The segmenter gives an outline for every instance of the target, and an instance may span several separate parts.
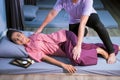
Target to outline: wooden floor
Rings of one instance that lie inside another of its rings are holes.
[[[110,37],[115,36],[120,36],[120,29],[119,28],[113,29],[115,28],[111,29],[107,29],[108,33],[109,33]],[[89,29],[88,37],[89,36],[98,36],[96,32],[92,29]]]
[[[61,73],[57,74],[29,74],[23,75],[25,74],[21,75],[0,75],[0,80],[120,80],[120,76],[109,76],[97,75],[93,75],[79,74],[66,74]]]

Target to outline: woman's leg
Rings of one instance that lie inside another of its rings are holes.
[[[102,23],[101,22],[97,14],[93,13],[95,14],[91,14],[88,20],[87,25],[89,27],[94,29],[97,33],[103,42],[106,47],[107,51],[110,55],[108,61],[109,64],[111,64],[115,62],[116,60],[116,59],[113,46],[108,33],[106,29]]]
[[[97,44],[102,46],[99,46],[97,49],[96,47],[97,53],[98,54],[102,55],[106,60],[107,60],[109,56],[107,50],[106,52],[105,48],[103,44]],[[120,46],[113,44],[115,50],[115,54],[116,56],[119,50],[120,52]]]
[[[97,57],[98,53],[99,54],[104,58],[107,60],[108,58],[108,53],[104,50],[105,49],[99,48],[102,47],[103,47],[103,44],[101,44],[100,47],[99,46],[100,45],[97,45],[93,43],[82,43],[82,49],[80,58],[77,60],[76,59],[76,63],[78,63],[80,65],[85,66],[89,65],[93,65],[97,64],[98,55]]]
[[[77,64],[85,66],[88,65],[93,65],[97,64],[97,55],[99,54],[103,56],[104,59],[105,57],[106,61],[109,57],[108,52],[107,52],[105,47],[104,44],[100,43],[95,44],[93,43],[83,43],[82,45],[82,49],[80,58],[77,60],[76,59],[76,63],[79,63]],[[120,46],[119,46],[115,44],[113,44],[113,46],[115,50],[115,51],[116,56],[119,50],[120,52]]]
[[[116,56],[118,53],[119,50],[120,52],[120,46],[119,46],[115,44],[113,44],[113,46],[115,54]],[[100,43],[96,43],[95,45],[105,50],[106,51],[107,51],[105,46],[103,45],[105,44]]]
[[[78,65],[83,66],[96,65],[98,60],[97,51],[96,49],[91,49],[87,50],[89,49],[85,50],[87,49],[82,49],[81,52],[81,54],[79,58],[77,58],[79,59],[74,61],[78,64]]]
[[[96,47],[97,54],[103,55],[101,56],[107,60],[109,56],[108,53],[109,52],[107,52],[103,49],[99,47],[97,49]]]

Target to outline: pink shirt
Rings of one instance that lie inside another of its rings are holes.
[[[43,33],[31,35],[29,38],[30,38],[30,42],[25,45],[25,48],[28,53],[30,57],[39,62],[41,62],[41,60],[44,55],[48,55],[61,56],[65,56],[65,53],[59,48],[60,44],[58,43],[65,42],[67,40],[66,35],[66,34],[65,30],[61,30],[50,34],[41,34]]]

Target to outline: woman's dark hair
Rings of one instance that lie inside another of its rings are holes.
[[[16,32],[20,32],[20,31],[13,29],[9,29],[6,34],[7,38],[11,41],[13,42],[12,38],[11,38],[13,33]]]

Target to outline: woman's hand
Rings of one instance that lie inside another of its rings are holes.
[[[47,61],[48,62],[61,67],[68,71],[70,73],[75,73],[76,70],[74,66],[67,64],[64,63],[53,58],[46,55],[43,55],[45,56],[41,59]]]
[[[81,46],[75,46],[72,51],[73,55],[73,59],[76,60],[78,60],[79,56],[80,58],[81,50]]]
[[[69,64],[62,64],[62,67],[70,73],[75,73],[76,72],[76,68],[73,66]]]

